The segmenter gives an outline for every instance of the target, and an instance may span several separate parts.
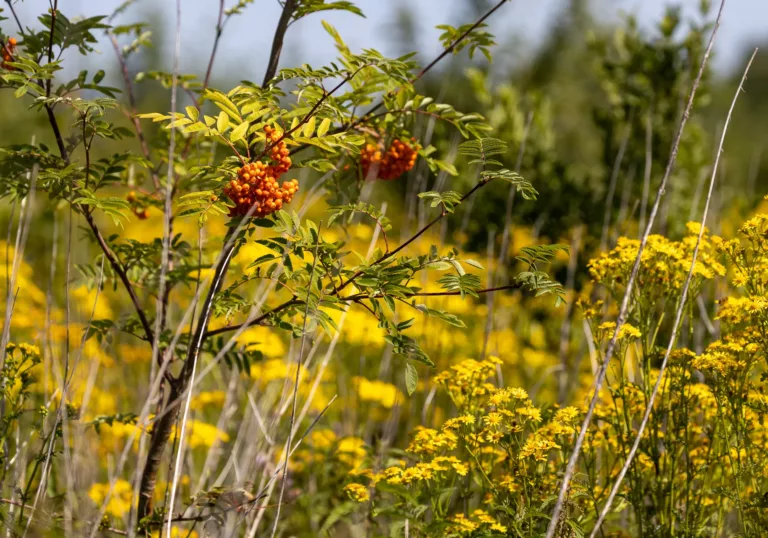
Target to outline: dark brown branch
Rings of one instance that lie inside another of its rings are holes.
[[[408,246],[446,216],[448,213],[443,209],[440,215],[428,223],[413,236],[394,250],[384,254],[371,265],[376,265],[385,261],[391,258]],[[488,183],[487,179],[479,182],[476,185],[461,197],[457,205],[461,204],[475,192]],[[345,282],[338,287],[337,292],[342,290],[347,286],[352,283],[364,273],[362,271],[358,271]]]
[[[55,24],[57,16],[58,6],[58,0],[54,0],[53,6],[51,10],[51,20],[49,41],[48,52],[48,64],[52,63],[53,59],[53,45],[55,29]],[[50,97],[53,79],[51,76],[46,82],[46,98]]]
[[[215,58],[223,30],[224,22],[224,0],[220,0],[219,11],[214,41],[205,76],[201,90],[197,98],[193,95],[190,96],[194,104],[195,108],[199,111],[202,105],[203,97],[209,85]],[[192,137],[187,137],[184,148],[181,153],[183,160],[187,157],[191,148]],[[173,191],[175,191],[176,183],[174,179]]]
[[[237,330],[243,327],[247,327],[259,325],[265,321],[270,316],[288,308],[291,306],[296,306],[302,304],[302,301],[296,299],[292,299],[281,304],[248,322],[236,325],[231,325],[208,331],[205,335],[205,339],[225,333]]]
[[[452,296],[457,296],[467,292],[457,291],[437,291],[433,292],[416,292],[405,294],[406,298],[417,297],[429,297]],[[520,283],[514,283],[512,284],[481,289],[472,291],[477,294],[484,294],[507,290],[520,289],[523,285]],[[364,294],[360,294],[355,296],[345,297],[340,298],[341,301],[355,301],[367,298],[370,296]],[[379,295],[371,298],[376,298],[384,295]]]
[[[507,0],[500,0],[497,4],[476,21],[473,25],[457,38],[426,66],[419,71],[409,82],[413,84],[419,80],[447,56],[453,53],[457,46],[499,9]],[[350,124],[348,128],[351,128],[363,122],[368,120],[369,116],[374,113],[384,105],[385,100],[383,99],[360,118]],[[400,88],[389,92],[388,97],[390,97],[402,89]]]
[[[303,303],[294,297],[269,311],[249,321],[242,324],[228,326],[206,332],[203,337],[203,341],[209,337],[232,331],[237,330],[243,327],[248,327],[261,324],[271,315],[279,312],[291,306],[302,304]],[[379,264],[394,256],[405,248],[422,235],[448,214],[444,209],[440,215],[431,221],[421,229],[413,236],[394,250],[384,254],[375,261],[372,265]],[[363,271],[357,271],[355,274],[333,291],[331,295],[336,296],[346,287],[362,275]],[[488,181],[480,181],[475,186],[462,196],[457,205],[463,202],[478,190],[488,183]],[[412,296],[420,296],[457,295],[461,292],[431,292],[428,294],[415,294]],[[505,287],[480,290],[483,293],[505,289],[512,289]],[[340,297],[341,300],[355,300],[361,297],[351,296],[346,298]],[[512,287],[518,287],[513,284]]]
[[[365,64],[347,76],[338,84],[329,91],[325,91],[324,94],[303,118],[292,128],[286,131],[274,142],[266,144],[264,149],[255,160],[259,160],[273,148],[302,127],[312,118],[323,103],[357,75],[363,69],[369,65]]]
[[[412,79],[411,83],[415,82],[421,78],[443,59],[450,54],[453,53],[457,46],[469,35],[480,26],[502,6],[507,0],[500,0],[498,4],[497,4],[476,21],[470,28],[452,42],[446,49],[424,68]]]
[[[134,306],[139,319],[149,341],[153,342],[153,333],[133,287],[124,269],[102,235],[91,214],[86,207],[78,204],[78,208],[85,218],[105,256],[125,287]],[[56,118],[52,107],[46,103],[44,107],[46,111],[56,142],[61,158],[68,165],[72,162],[66,147]],[[50,46],[49,55],[49,62],[52,57],[53,36],[57,5],[56,1],[52,12],[51,35],[49,42]],[[46,90],[48,97],[50,93],[51,80],[49,80]]]
[[[19,18],[11,1],[12,0],[6,0],[6,4],[8,5],[9,9],[13,16],[16,23],[21,33],[24,31],[23,26]]]
[[[285,34],[294,12],[299,4],[299,0],[285,0],[285,4],[276,28],[274,36],[268,64],[262,85],[263,88],[273,79],[277,71]]]
[[[205,338],[211,337],[245,328],[262,324],[268,317],[285,309],[291,306],[297,306],[303,304],[301,300],[293,299],[277,306],[271,310],[252,320],[241,324],[225,326],[205,333]],[[456,296],[461,295],[462,291],[438,291],[434,292],[415,292],[408,294],[404,294],[406,298],[417,297],[427,297]],[[507,290],[520,289],[523,284],[517,283],[507,285],[477,290],[473,291],[478,294],[483,294]],[[367,294],[356,294],[350,296],[337,298],[343,302],[353,302],[362,306],[367,306],[359,302],[364,299],[384,297],[380,295],[371,296]]]
[[[179,412],[177,402],[183,395],[191,379],[195,363],[198,359],[200,350],[205,338],[207,326],[212,313],[213,299],[220,288],[226,275],[231,260],[235,250],[235,242],[232,238],[231,228],[224,239],[224,249],[215,269],[214,275],[207,295],[202,306],[197,325],[189,344],[186,360],[178,376],[169,384],[171,385],[168,398],[159,419],[155,423],[152,431],[147,459],[141,478],[138,503],[138,517],[142,518],[150,514],[153,508],[153,498],[157,477],[157,473],[161,463],[164,450]]]
[[[97,241],[107,259],[126,289],[137,313],[139,319],[147,338],[150,343],[154,340],[152,330],[148,320],[143,310],[133,287],[125,271],[114,253],[107,244],[92,216],[83,206],[78,206],[83,214]]]

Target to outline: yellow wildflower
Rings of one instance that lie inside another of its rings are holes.
[[[344,487],[344,490],[351,499],[357,502],[361,503],[370,500],[370,494],[367,488],[360,484],[355,483],[351,483]]]

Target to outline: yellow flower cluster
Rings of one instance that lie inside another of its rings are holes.
[[[519,459],[532,458],[540,462],[546,461],[551,450],[562,448],[551,439],[543,436],[535,435],[528,438],[520,451]]]
[[[692,257],[700,227],[699,223],[688,223],[686,236],[681,241],[672,241],[661,235],[650,235],[643,251],[637,279],[637,289],[650,293],[655,297],[663,297],[670,294],[679,293],[690,269]],[[593,280],[606,286],[610,289],[624,286],[628,282],[640,245],[640,240],[620,237],[615,248],[608,253],[604,253],[589,263],[590,274]],[[698,278],[693,283],[694,288],[701,281],[724,275],[725,267],[717,260],[718,252],[717,248],[723,240],[704,231],[693,275]]]
[[[747,323],[757,323],[761,317],[768,313],[768,298],[763,296],[759,297],[748,296],[740,297],[735,297],[729,296],[720,301],[716,319],[724,321],[732,324]]]
[[[410,467],[394,466],[387,468],[380,474],[374,475],[371,477],[375,483],[383,479],[390,484],[397,484],[408,485],[415,482],[437,480],[449,477],[443,473],[453,472],[460,476],[466,476],[469,471],[469,466],[453,456],[438,456],[430,461],[418,463]]]
[[[350,483],[344,487],[344,490],[351,499],[357,502],[365,502],[370,500],[370,495],[368,489],[364,486],[360,484],[356,483]]]
[[[106,507],[106,513],[115,517],[123,517],[130,511],[132,504],[136,499],[130,482],[122,479],[116,480],[109,500]],[[89,489],[88,496],[95,505],[100,507],[106,498],[110,488],[110,483],[95,483]]]
[[[507,527],[503,525],[485,511],[481,509],[477,509],[472,513],[470,519],[463,514],[457,514],[449,518],[450,524],[447,528],[447,532],[459,534],[471,534],[479,530],[488,530],[497,533],[501,533],[505,534],[507,531]]]
[[[734,333],[725,336],[709,345],[704,353],[694,358],[691,362],[692,367],[706,374],[715,374],[727,378],[741,372],[752,363],[753,355],[760,349],[758,345],[745,337],[744,333]]]
[[[503,363],[498,357],[490,357],[483,361],[477,361],[473,359],[467,359],[434,377],[434,381],[444,386],[457,407],[462,408],[480,397],[488,394],[494,390],[494,385],[484,382],[495,373],[497,365]]]
[[[443,431],[439,431],[432,429],[418,426],[412,441],[406,450],[415,454],[433,454],[440,451],[449,451],[456,448],[458,441],[457,435],[450,429],[443,429]]]
[[[219,430],[216,426],[192,419],[187,421],[186,428],[186,441],[190,449],[203,448],[211,448],[218,442],[226,443],[230,440],[230,436],[225,432]],[[172,439],[176,439],[178,435],[175,425],[171,432]]]
[[[372,469],[355,469],[348,474],[354,480],[344,488],[353,500],[367,501],[374,492],[380,495],[389,490],[376,485],[382,483],[407,489],[410,501],[417,499],[426,504],[437,495],[462,483],[464,478],[472,476],[476,484],[488,485],[483,508],[477,508],[468,515],[437,513],[432,515],[444,522],[442,528],[450,534],[507,533],[509,513],[502,508],[522,501],[524,493],[540,502],[548,495],[557,480],[555,459],[549,456],[572,442],[581,412],[575,406],[544,412],[534,405],[525,389],[513,387],[497,388],[485,380],[495,373],[500,359],[491,358],[485,361],[465,360],[435,377],[435,381],[444,387],[459,409],[459,414],[446,420],[437,428],[416,427],[406,451],[415,461],[400,461],[377,472]],[[531,485],[537,483],[548,487],[531,491]],[[362,476],[368,479],[367,487],[358,483]],[[374,501],[379,505],[381,498]]]
[[[358,437],[344,437],[337,443],[336,454],[337,459],[352,469],[356,469],[361,466],[367,454],[364,440]]]
[[[642,336],[641,332],[634,326],[628,323],[624,323],[621,328],[618,335],[618,339],[623,340],[636,340]],[[616,328],[616,323],[611,321],[603,322],[598,328],[598,339],[601,340],[605,338],[611,338]]]

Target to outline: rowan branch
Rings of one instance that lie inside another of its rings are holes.
[[[262,87],[266,86],[269,81],[273,79],[277,71],[285,34],[291,19],[295,11],[299,4],[299,0],[286,0],[283,9],[282,13],[277,25],[274,36],[268,64],[262,85]]]
[[[279,305],[248,322],[234,325],[230,325],[209,331],[205,334],[205,338],[222,334],[253,326],[261,325],[271,316],[292,306],[299,306],[306,303],[294,298]],[[457,291],[436,291],[432,292],[415,292],[407,294],[403,294],[406,298],[419,297],[428,297],[457,296],[467,292]],[[343,302],[352,302],[360,304],[359,301],[363,299],[372,299],[383,298],[386,294],[379,292],[373,295],[363,293],[337,298]],[[523,285],[517,282],[512,284],[472,291],[477,294],[482,294],[515,289],[520,289]]]
[[[102,235],[91,214],[85,206],[79,204],[75,205],[83,215],[106,258],[126,289],[133,304],[143,329],[149,341],[153,342],[153,333],[148,320],[140,304],[134,289],[124,269]],[[71,164],[71,158],[65,144],[56,118],[52,106],[47,103],[44,105],[56,142],[61,157],[67,165]],[[57,10],[57,1],[52,10],[52,18],[50,32],[48,58],[52,60],[53,33]],[[49,80],[46,86],[46,97],[49,97],[52,79]]]
[[[431,70],[446,57],[452,53],[469,35],[481,25],[500,8],[503,4],[510,0],[500,0],[497,4],[482,16],[468,29],[447,46],[444,50],[414,76],[410,79],[409,84],[413,85]],[[334,130],[333,134],[345,132],[358,126],[376,117],[376,112],[385,104],[386,99],[390,98],[403,89],[402,85],[391,90],[375,105],[359,118]],[[305,143],[291,151],[292,155],[310,146]]]
[[[290,136],[301,128],[312,118],[323,103],[357,75],[363,69],[369,66],[369,63],[361,66],[356,70],[347,76],[339,83],[329,91],[324,91],[323,95],[299,122],[293,127],[284,132],[279,138],[271,143],[266,144],[262,152],[257,156],[255,160],[259,160],[265,155],[274,147]]]

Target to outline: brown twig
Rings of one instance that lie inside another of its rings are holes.
[[[52,63],[53,59],[53,44],[55,32],[55,25],[57,16],[58,6],[58,0],[55,0],[51,9],[51,19],[49,40],[48,53],[48,64]],[[46,82],[46,98],[50,97],[53,79],[51,76]]]
[[[376,265],[390,259],[416,240],[433,226],[446,216],[449,213],[443,208],[442,213],[419,230],[409,239],[392,251],[384,254],[371,265]],[[475,192],[487,184],[490,180],[480,180],[475,186],[462,196],[456,205],[461,204]],[[345,282],[340,285],[337,291],[341,291],[347,286],[352,283],[364,273],[362,271],[358,271]]]
[[[324,91],[324,94],[303,118],[294,127],[287,130],[276,140],[270,144],[266,144],[262,152],[257,156],[255,160],[259,160],[273,148],[302,127],[313,117],[321,105],[330,97],[358,74],[363,69],[370,65],[365,64],[347,76],[338,84],[329,91]]]
[[[20,31],[21,32],[23,33],[23,26],[17,14],[11,1],[12,0],[5,0],[7,5],[9,6],[9,8]]]
[[[218,47],[219,42],[223,31],[223,19],[225,8],[225,0],[220,0],[218,17],[215,36],[211,54],[209,59],[203,84],[203,90],[208,87],[210,80],[214,63],[214,61]]]
[[[289,307],[303,304],[294,297],[269,311],[244,324],[232,325],[206,332],[203,337],[203,341],[209,337],[246,327],[258,325],[264,322],[268,317],[281,311]],[[392,251],[385,253],[370,265],[376,265],[394,256],[405,248],[431,228],[435,224],[445,217],[448,213],[443,209],[440,215],[427,224],[409,239]],[[331,295],[336,296],[346,287],[362,275],[363,271],[358,271],[346,281],[342,283],[335,289]],[[478,182],[475,186],[462,196],[457,205],[464,201],[490,181],[483,180]],[[457,295],[461,292],[422,292],[413,296],[420,296]],[[491,288],[486,291],[494,291],[504,289],[511,289],[506,287]],[[346,300],[354,300],[354,298],[346,298]]]
[[[299,4],[299,0],[286,0],[274,34],[273,41],[268,64],[263,81],[262,87],[265,87],[274,77],[277,71],[285,34],[291,19],[295,11]]]
[[[96,240],[113,269],[118,276],[128,293],[147,338],[151,342],[153,338],[153,333],[150,325],[136,295],[135,291],[125,271],[113,251],[109,247],[95,222],[91,213],[83,205],[76,205],[83,215]],[[47,102],[44,106],[49,120],[61,158],[68,165],[72,162],[52,108]],[[52,16],[50,44],[51,48],[48,54],[50,60],[52,57],[52,49],[54,26],[57,8],[57,2],[55,2]],[[50,82],[45,89],[49,97],[50,88]]]
[[[124,286],[130,298],[149,343],[153,341],[153,332],[150,325],[128,276],[114,253],[107,244],[101,232],[97,226],[91,214],[84,207],[79,206],[93,234],[107,259]]]
[[[211,337],[245,328],[262,324],[267,318],[292,306],[298,306],[304,303],[297,299],[292,299],[275,307],[269,311],[254,319],[249,322],[235,325],[230,325],[206,332],[205,338]],[[457,296],[462,294],[462,291],[437,291],[433,292],[415,292],[408,294],[404,294],[406,298],[417,297],[426,297]],[[473,293],[483,294],[507,290],[520,289],[521,283],[512,284],[477,290]],[[360,305],[359,300],[371,298],[371,299],[383,297],[383,294],[371,296],[367,294],[357,294],[349,296],[337,298],[343,302],[353,302]]]

